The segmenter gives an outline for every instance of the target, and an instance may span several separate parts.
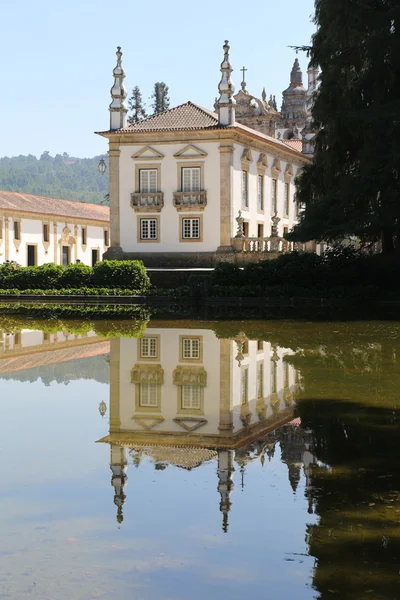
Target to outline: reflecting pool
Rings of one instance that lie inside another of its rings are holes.
[[[0,396],[2,412],[0,423],[0,598],[53,600],[124,599],[272,599],[355,598],[400,599],[400,475],[399,470],[400,324],[390,322],[316,323],[289,321],[170,321],[81,323],[0,318]]]

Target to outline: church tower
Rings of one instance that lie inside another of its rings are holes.
[[[277,127],[277,137],[284,139],[299,139],[301,131],[305,125],[307,110],[306,111],[307,95],[307,91],[304,87],[303,82],[303,76],[298,59],[296,58],[291,71],[289,87],[283,93],[283,100],[281,112],[281,119]]]

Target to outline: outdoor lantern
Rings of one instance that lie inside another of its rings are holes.
[[[104,416],[107,410],[107,406],[105,402],[103,401],[101,401],[99,405],[99,412],[102,417]]]
[[[104,159],[101,159],[98,165],[99,172],[100,172],[103,176],[105,172],[107,168],[107,167],[106,163]]]

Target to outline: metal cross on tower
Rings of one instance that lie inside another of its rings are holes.
[[[246,87],[245,74],[246,73],[248,69],[243,66],[241,70],[243,74],[243,79],[241,83],[242,90],[245,90]]]

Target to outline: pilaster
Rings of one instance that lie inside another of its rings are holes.
[[[232,385],[232,349],[233,341],[226,339],[220,339],[220,412],[219,429],[222,435],[228,435],[232,433],[233,429],[233,408]]]
[[[231,241],[232,235],[233,195],[233,175],[234,171],[233,167],[234,147],[231,143],[230,145],[222,145],[219,147],[220,155],[220,246],[217,251],[221,252],[232,251]]]
[[[120,349],[121,339],[110,339],[110,410],[109,414],[110,418],[110,434],[119,432],[121,424],[120,417]]]
[[[119,182],[119,169],[120,151],[119,144],[110,142],[108,154],[109,156],[109,184],[110,206],[110,241],[111,247],[120,247],[120,205]]]
[[[9,260],[9,218],[7,217],[4,218],[4,222],[5,234],[4,232],[5,240],[5,259],[6,261]]]
[[[54,264],[57,264],[57,250],[58,246],[57,237],[57,222],[53,222],[53,235],[54,255]]]

